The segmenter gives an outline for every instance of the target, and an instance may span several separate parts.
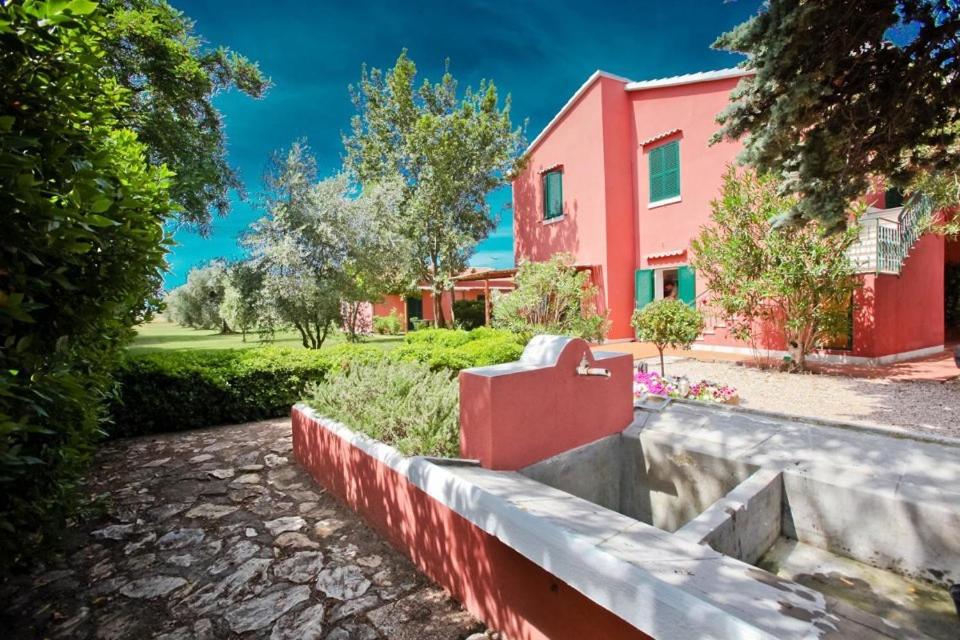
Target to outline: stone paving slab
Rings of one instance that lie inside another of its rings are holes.
[[[104,514],[69,529],[66,559],[5,585],[0,592],[4,605],[0,620],[5,639],[36,638],[204,640],[218,638],[246,638],[318,640],[458,640],[482,631],[484,627],[346,508],[324,492],[293,460],[290,423],[285,419],[117,441],[106,444],[99,452],[87,486],[105,504]]]

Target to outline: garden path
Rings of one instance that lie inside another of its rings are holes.
[[[0,594],[6,606],[0,620],[6,638],[158,638],[176,640],[236,637],[315,640],[456,640],[482,630],[482,625],[415,569],[412,564],[319,487],[293,460],[289,420],[285,419],[109,442],[99,452],[88,485],[103,510],[69,528],[65,561],[47,566],[6,586]]]

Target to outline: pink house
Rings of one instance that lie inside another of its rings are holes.
[[[688,266],[690,241],[710,219],[710,201],[718,195],[725,169],[740,151],[739,143],[726,141],[710,146],[709,140],[718,127],[714,117],[726,106],[731,91],[748,72],[737,68],[636,82],[598,71],[588,78],[528,148],[526,169],[513,181],[515,260],[542,261],[558,251],[572,253],[578,266],[590,269],[599,291],[598,307],[610,316],[609,340],[634,339],[630,318],[633,310],[674,291],[684,301],[705,306],[708,285]],[[851,254],[864,282],[855,300],[853,330],[844,348],[825,350],[819,357],[850,362],[888,362],[942,351],[945,339],[944,268],[950,256],[960,260],[959,248],[932,234],[916,238],[916,223],[903,215],[897,203],[882,194],[874,194],[857,249]],[[745,353],[749,348],[728,335],[722,323],[708,317],[707,327],[694,348]],[[760,346],[776,352],[785,348],[778,335],[760,336]]]

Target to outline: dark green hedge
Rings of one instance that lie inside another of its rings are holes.
[[[468,367],[491,365],[518,359],[524,347],[518,337],[506,331],[480,328],[472,331],[440,329],[426,329],[408,334],[404,344],[390,351],[368,344],[342,344],[318,350],[266,347],[241,350],[178,351],[127,356],[116,374],[117,390],[110,407],[111,423],[106,427],[109,435],[115,437],[174,431],[278,417],[288,413],[292,404],[303,400],[307,383],[322,381],[328,373],[355,364],[401,362],[422,362],[435,371],[447,370],[453,373]]]
[[[107,427],[110,436],[126,436],[189,429],[221,424],[236,423],[286,415],[292,404],[302,400],[306,383],[321,381],[328,372],[353,362],[376,362],[386,357],[382,349],[369,345],[344,344],[316,351],[269,347],[241,350],[167,352],[128,356],[116,375],[118,390],[111,407],[112,424]]]

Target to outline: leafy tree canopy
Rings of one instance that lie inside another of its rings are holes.
[[[418,87],[416,66],[404,50],[390,71],[363,68],[359,85],[350,88],[357,112],[352,121],[352,132],[344,138],[347,171],[365,188],[385,180],[402,183],[400,232],[411,244],[409,259],[418,278],[432,283],[436,322],[443,322],[438,294],[452,287],[452,277],[463,271],[476,246],[494,227],[495,221],[485,200],[489,191],[506,184],[519,159],[524,140],[523,129],[511,126],[509,95],[502,107],[493,82],[483,81],[477,91],[468,88],[460,97],[457,82],[448,70],[436,84],[425,79]]]
[[[0,239],[0,485],[0,570],[27,560],[63,531],[65,519],[77,504],[77,481],[104,418],[102,399],[110,393],[110,373],[134,325],[142,321],[156,300],[165,253],[163,224],[175,206],[170,197],[171,175],[165,168],[147,162],[148,148],[121,124],[131,96],[114,78],[102,74],[106,57],[103,43],[105,26],[96,4],[85,0],[66,2],[26,0],[0,4],[0,207],[4,221]]]
[[[739,172],[731,167],[725,175],[720,196],[712,202],[711,225],[705,226],[693,241],[691,265],[707,280],[710,294],[708,302],[724,319],[733,335],[752,344],[769,329],[777,331],[788,348],[795,366],[803,369],[806,356],[816,348],[848,334],[853,292],[859,284],[846,253],[857,237],[856,228],[830,234],[816,221],[796,229],[770,228],[769,221],[796,205],[796,197],[779,193],[777,180],[768,175],[760,176],[750,169]]]
[[[652,343],[657,347],[660,359],[661,375],[665,375],[664,350],[667,347],[687,349],[691,346],[704,328],[704,319],[700,311],[683,301],[672,299],[662,299],[651,303],[633,313],[631,322],[636,330],[638,340]]]
[[[243,186],[237,174],[227,161],[222,118],[212,102],[213,95],[232,88],[255,98],[263,97],[271,82],[264,77],[256,63],[224,47],[208,48],[194,31],[194,23],[163,0],[103,0],[102,6],[107,18],[103,44],[106,51],[104,67],[130,95],[128,107],[122,117],[122,123],[137,133],[139,138],[149,149],[149,160],[156,165],[164,164],[177,175],[172,184],[172,194],[179,207],[179,221],[196,226],[202,233],[208,230],[212,211],[222,215],[229,210],[229,191],[243,192]]]
[[[893,185],[910,190],[912,183],[926,175],[957,174],[960,162],[957,144],[960,131],[960,75],[956,74],[960,45],[960,8],[954,0],[873,0],[869,2],[770,0],[758,14],[719,38],[714,47],[746,54],[756,76],[742,80],[733,94],[731,105],[718,117],[722,127],[716,138],[744,139],[743,159],[762,173],[772,173],[782,179],[782,191],[800,196],[779,221],[820,220],[829,230],[845,226],[850,204],[869,190],[871,177],[889,179]]]

